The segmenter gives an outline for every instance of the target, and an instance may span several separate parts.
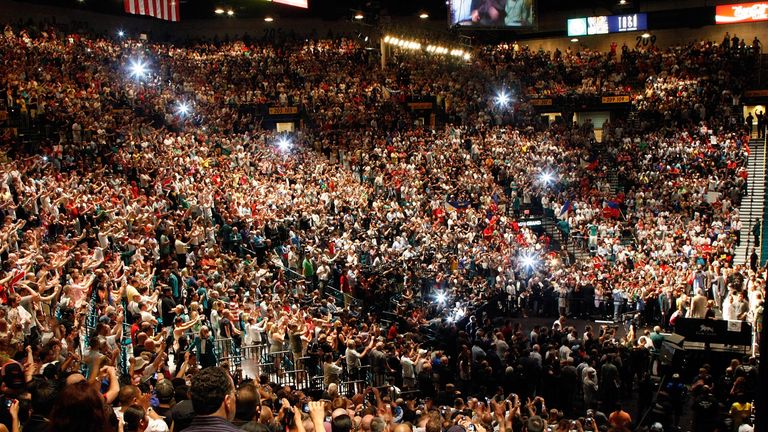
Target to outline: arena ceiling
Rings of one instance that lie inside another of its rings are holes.
[[[269,15],[294,18],[305,17],[314,17],[329,20],[340,20],[351,19],[357,12],[363,12],[366,21],[374,23],[384,17],[415,17],[424,12],[428,13],[431,20],[446,20],[447,11],[445,0],[419,0],[415,1],[395,0],[309,0],[309,6],[307,10],[272,3],[266,0],[181,0],[182,18],[218,18],[213,11],[218,7],[232,8],[238,17],[247,18],[257,18]],[[661,0],[627,0],[621,4],[619,0],[538,0],[539,15],[554,13],[561,14],[570,11],[591,11],[598,14],[620,13],[644,9],[665,9],[704,6],[714,2],[703,0],[687,0],[672,2]],[[47,4],[117,14],[123,13],[123,0],[21,0],[30,3]]]

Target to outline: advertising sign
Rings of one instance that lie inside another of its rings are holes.
[[[768,2],[755,2],[753,3],[748,3],[724,5],[717,6],[715,20],[716,24],[725,24],[742,23],[763,21],[768,20]]]

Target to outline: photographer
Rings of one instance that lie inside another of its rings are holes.
[[[8,427],[4,424],[0,424],[0,431],[11,432],[20,432],[21,430],[19,416],[19,401],[14,399],[8,399],[4,408],[7,409],[10,416],[10,427]]]

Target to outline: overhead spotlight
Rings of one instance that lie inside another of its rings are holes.
[[[618,4],[623,6],[627,4],[627,0],[621,0],[618,2],[620,3]]]
[[[640,36],[644,39],[647,39],[651,37],[651,34],[646,32],[647,33],[644,33]]]
[[[384,41],[385,43],[389,43],[390,39],[391,39],[390,36],[386,35],[388,36],[385,36]]]
[[[177,113],[181,116],[186,116],[190,111],[190,106],[185,102],[179,102],[177,106]]]
[[[509,103],[511,99],[509,94],[505,91],[502,90],[496,95],[495,100],[496,105],[497,105],[503,108],[508,106]]]
[[[220,15],[225,13],[225,10],[221,8],[218,8],[214,10],[215,14],[216,14]]]
[[[520,257],[520,263],[523,267],[527,269],[531,269],[535,267],[537,265],[537,261],[538,261],[536,257],[533,253],[527,252]]]
[[[139,60],[135,60],[131,62],[130,69],[130,73],[133,77],[141,79],[147,74],[147,69],[146,64]]]
[[[539,179],[540,181],[546,185],[550,184],[554,181],[555,177],[554,173],[550,171],[545,171],[540,174]]]
[[[364,19],[364,16],[362,12],[358,12],[354,15],[354,19],[356,20],[360,20]]]
[[[117,33],[118,36],[122,38],[123,36],[124,38],[125,34],[123,30],[119,30]]]
[[[422,12],[419,16],[420,19],[428,19],[429,17],[428,13],[424,12]]]
[[[267,22],[272,22],[275,20],[272,17],[268,16],[264,18],[264,21]]]
[[[436,303],[442,305],[443,305],[446,303],[447,299],[447,295],[445,292],[441,291],[436,294]]]
[[[579,39],[577,38],[573,38],[570,40],[572,43],[576,43],[579,42]]]
[[[292,144],[289,138],[285,136],[283,136],[278,139],[277,143],[278,147],[281,151],[286,152],[290,150],[292,146]]]
[[[226,11],[228,16],[233,16],[235,12],[233,11],[235,10],[230,9]]]
[[[463,57],[464,57],[464,60],[468,60],[467,61],[471,59],[471,54],[469,53],[465,53]]]

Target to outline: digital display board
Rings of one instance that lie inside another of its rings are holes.
[[[448,0],[448,17],[450,26],[473,27],[508,27],[512,28],[531,27],[536,24],[536,0]]]
[[[609,32],[609,25],[607,16],[598,16],[594,17],[587,17],[587,35],[608,34]]]
[[[647,14],[643,13],[639,13],[637,14],[610,16],[609,19],[609,32],[611,33],[645,30],[647,29]]]
[[[768,20],[768,2],[754,2],[749,3],[722,5],[716,7],[715,23],[719,24],[727,24],[738,23],[755,22]]]
[[[567,32],[568,36],[582,36],[587,34],[587,18],[575,18],[573,19],[567,19]]]
[[[636,14],[607,16],[600,16],[581,18],[568,19],[567,24],[567,28],[568,36],[574,36],[595,35],[643,30],[647,30],[647,14],[643,13]]]

